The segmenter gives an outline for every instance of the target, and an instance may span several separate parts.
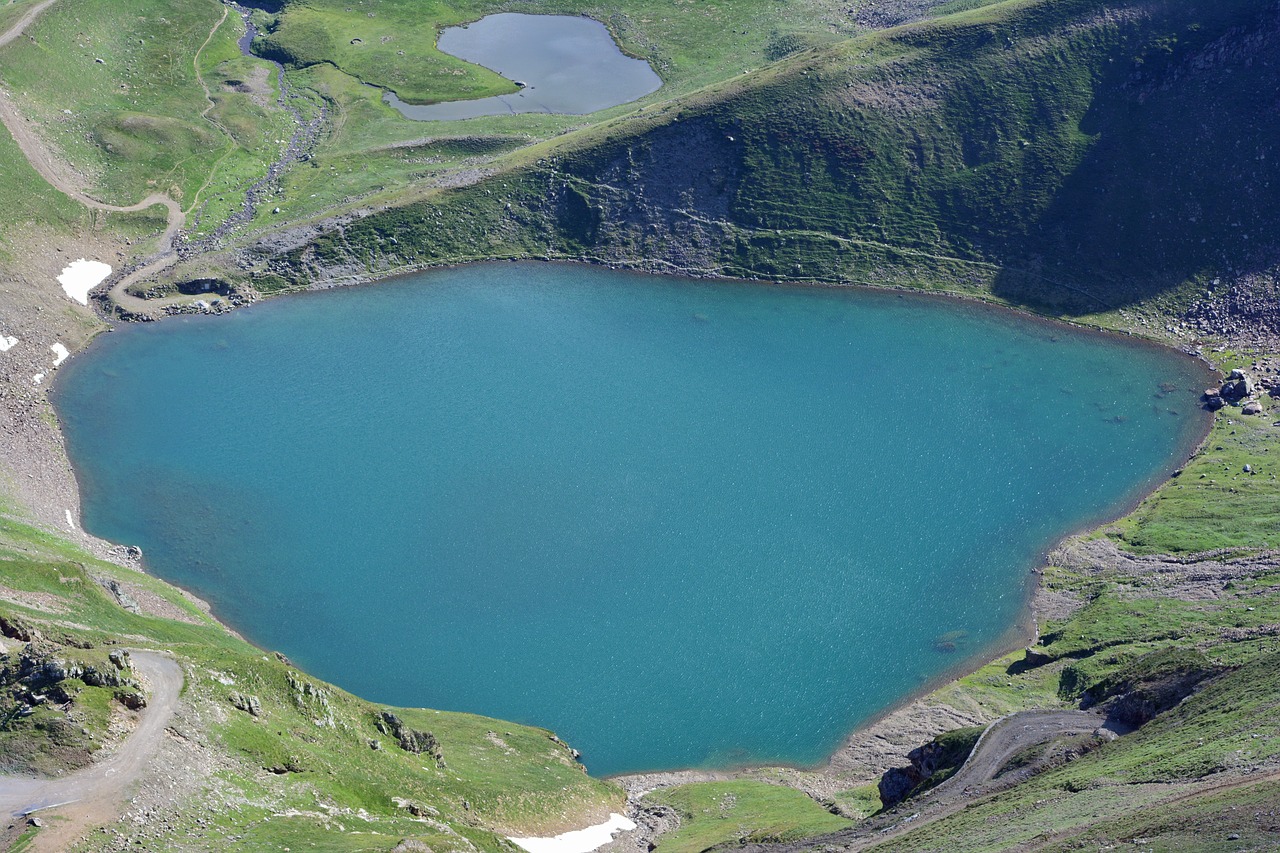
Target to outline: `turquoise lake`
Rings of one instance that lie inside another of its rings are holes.
[[[142,546],[148,569],[205,597],[224,620],[264,648],[280,650],[309,672],[377,702],[467,711],[548,727],[579,749],[592,773],[775,761],[806,765],[824,759],[851,729],[992,644],[1008,640],[1043,552],[1066,534],[1115,514],[1180,463],[1206,426],[1196,398],[1208,380],[1202,365],[1174,353],[953,301],[892,294],[650,277],[568,265],[524,263],[463,267],[370,286],[281,298],[221,317],[180,318],[116,330],[62,368],[54,397],[81,483],[85,527],[108,540]]]

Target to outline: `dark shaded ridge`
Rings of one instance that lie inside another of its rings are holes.
[[[1063,0],[1014,9],[999,6],[796,55],[747,82],[736,81],[682,103],[656,108],[564,144],[563,152],[511,173],[343,225],[304,245],[263,243],[248,264],[292,285],[478,257],[577,258],[652,270],[762,278],[937,286],[997,294],[1013,302],[1069,314],[1127,305],[1210,274],[1237,275],[1262,268],[1276,248],[1280,207],[1267,188],[1280,165],[1269,141],[1280,136],[1277,5],[1232,0],[1199,9],[1169,0],[1107,4],[1094,0]]]
[[[1208,26],[1203,11],[1168,23],[1161,38],[1126,39],[1079,127],[1095,141],[1027,235],[1026,260],[1049,276],[1072,276],[1076,264],[1105,281],[1107,306],[1139,301],[1187,278],[1258,273],[1270,267],[1278,247],[1274,236],[1280,223],[1280,197],[1269,187],[1280,178],[1280,97],[1280,9],[1269,3],[1264,11],[1241,10],[1225,31]],[[996,281],[996,294],[1015,300],[1035,303],[1037,284],[1010,274]]]

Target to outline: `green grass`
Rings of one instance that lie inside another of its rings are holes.
[[[370,0],[358,4],[314,2],[287,4],[271,32],[264,37],[258,49],[265,55],[275,57],[299,67],[328,62],[367,84],[396,91],[402,99],[412,103],[428,103],[441,100],[484,97],[518,91],[516,86],[495,73],[442,52],[435,48],[436,28],[465,22],[468,12],[439,2],[396,2],[392,0]]]
[[[0,259],[8,259],[20,234],[63,234],[80,230],[88,226],[93,221],[89,211],[49,186],[30,166],[6,129],[0,126],[0,225]]]
[[[32,825],[28,825],[14,842],[10,848],[9,853],[23,853],[28,850],[41,829]]]
[[[0,34],[7,32],[31,7],[37,4],[41,0],[0,0]]]
[[[1257,416],[1242,416],[1234,406],[1220,411],[1201,451],[1187,464],[1182,474],[1143,502],[1133,514],[1113,527],[1112,538],[1136,553],[1184,553],[1224,549],[1259,549],[1280,547],[1280,427],[1272,426],[1278,414],[1273,401],[1263,396],[1264,413]],[[1247,464],[1253,473],[1244,473]]]
[[[877,785],[862,785],[837,793],[832,799],[842,814],[856,820],[860,820],[869,817],[879,811],[882,805]]]
[[[266,93],[259,98],[224,86],[226,79],[254,76],[266,80],[270,63],[242,58],[234,42],[242,31],[234,13],[210,36],[225,7],[213,0],[188,2],[141,0],[61,0],[41,14],[28,31],[32,39],[18,39],[0,52],[0,77],[16,98],[24,115],[36,122],[55,152],[87,178],[88,193],[108,203],[128,205],[153,192],[166,193],[197,213],[195,231],[218,222],[243,199],[243,191],[279,155],[291,131],[291,119],[275,105],[274,77],[266,81]],[[215,101],[211,107],[196,75],[197,60]]]
[[[220,224],[241,206],[246,188],[264,176],[269,165],[281,156],[295,129],[295,122],[287,111],[280,108],[276,68],[268,62],[241,55],[236,40],[244,33],[239,17],[231,14],[199,55],[201,72],[213,103],[205,121],[224,136],[222,153],[204,182],[187,203],[196,220],[188,226],[197,237]],[[308,108],[305,100],[294,98],[294,105]]]
[[[950,0],[950,2],[944,2],[931,8],[929,13],[934,16],[942,16],[969,11],[1002,2],[1004,0]]]
[[[848,820],[832,815],[804,794],[793,789],[761,782],[737,781],[691,784],[657,791],[647,796],[645,801],[673,807],[681,816],[681,825],[675,832],[660,838],[657,849],[663,853],[698,853],[720,844],[794,840],[837,830],[850,825]]]
[[[446,175],[488,165],[497,151],[468,156],[425,155],[390,147],[418,139],[462,136],[507,138],[524,145],[582,129],[634,111],[638,104],[624,105],[584,117],[535,114],[485,117],[459,122],[411,122],[381,101],[381,91],[364,83],[393,89],[407,101],[426,101],[475,97],[515,88],[486,70],[440,53],[434,46],[436,28],[475,19],[489,12],[510,11],[586,14],[605,22],[629,53],[649,60],[664,78],[664,88],[638,103],[659,103],[764,64],[781,51],[833,41],[854,32],[852,21],[833,0],[803,0],[782,5],[754,0],[738,3],[676,5],[645,0],[606,5],[540,0],[536,3],[423,3],[404,0],[372,0],[355,6],[339,0],[288,3],[280,16],[264,16],[263,27],[276,27],[261,43],[261,50],[288,62],[293,83],[327,101],[334,115],[323,145],[312,163],[285,176],[277,215],[272,204],[261,211],[253,226],[266,229],[281,221],[311,217],[358,200],[376,202],[414,185],[428,187]]]
[[[1188,797],[1178,801],[1174,807],[1157,809],[1097,823],[1081,830],[1070,838],[1044,847],[1046,851],[1101,849],[1143,839],[1142,849],[1164,853],[1213,853],[1220,851],[1263,850],[1274,848],[1277,824],[1274,819],[1275,804],[1280,801],[1280,782],[1260,781],[1243,788]]]
[[[102,201],[129,205],[151,191],[169,192],[179,200],[189,200],[211,170],[227,141],[199,115],[207,104],[195,77],[192,59],[221,15],[222,7],[211,0],[154,3],[150,0],[61,0],[45,11],[28,30],[33,39],[18,39],[0,52],[0,76],[20,100],[21,110],[39,123],[47,139],[62,151],[76,169],[88,175]]]
[[[212,809],[185,804],[181,819],[168,829],[171,839],[202,838],[209,842],[240,835],[247,845],[323,843],[327,849],[388,849],[403,838],[417,838],[442,851],[470,845],[486,850],[500,849],[500,834],[551,834],[594,822],[622,806],[622,793],[611,783],[591,779],[549,731],[466,714],[396,708],[405,725],[434,734],[445,761],[407,752],[376,725],[382,708],[304,675],[285,662],[232,636],[172,587],[141,574],[103,563],[52,535],[8,518],[0,518],[0,589],[12,591],[0,611],[37,628],[49,640],[93,647],[69,649],[67,655],[98,659],[115,643],[169,649],[183,664],[187,676],[184,695],[205,721],[202,734],[223,758],[224,773],[201,793]],[[185,615],[186,622],[128,613],[104,589],[98,578],[115,578],[143,593],[161,597]],[[111,704],[109,693],[67,682],[81,697],[74,707],[92,742],[70,744],[88,750],[105,727]],[[54,770],[68,745],[26,737],[21,757],[1,733],[0,748],[34,766]],[[232,693],[256,697],[261,709],[259,717],[233,707]],[[346,837],[338,824],[370,833],[358,841]],[[426,825],[408,809],[411,805],[430,819]],[[23,606],[39,598],[42,607]]]
[[[393,188],[367,201],[396,207],[317,241],[322,261],[376,272],[487,255],[574,258],[751,278],[906,285],[986,296],[1056,314],[1090,316],[1183,289],[1224,256],[1257,257],[1254,247],[1280,231],[1280,205],[1256,190],[1272,177],[1273,159],[1244,162],[1214,153],[1266,143],[1280,133],[1280,119],[1247,106],[1280,83],[1260,62],[1208,68],[1193,87],[1156,85],[1231,28],[1259,26],[1256,5],[1240,0],[1206,6],[1168,3],[1105,25],[1099,0],[1014,0],[806,51],[747,75],[721,79],[676,100],[644,105],[492,161],[495,175],[473,187],[431,195],[428,185]],[[275,273],[301,284],[317,273],[300,255],[271,258]],[[1130,79],[1137,68],[1153,82],[1140,95]],[[1188,126],[1187,115],[1211,117]]]
[[[516,91],[516,87],[493,72],[440,52],[434,45],[440,29],[480,18],[491,12],[514,11],[537,14],[587,15],[605,23],[627,52],[648,60],[669,85],[661,97],[669,97],[761,65],[782,53],[854,33],[853,23],[841,5],[823,0],[801,0],[783,5],[755,0],[714,4],[658,2],[654,0],[626,0],[610,4],[564,0],[535,0],[531,2],[423,2],[419,0],[365,0],[354,4],[341,0],[297,0],[287,3],[259,49],[299,67],[327,62],[365,83],[396,92],[405,102],[418,103],[474,98]]]
[[[887,850],[945,849],[959,851],[1013,849],[1061,836],[1091,838],[1125,826],[1165,825],[1168,834],[1182,804],[1162,806],[1169,798],[1195,795],[1190,783],[1205,776],[1274,760],[1280,753],[1280,740],[1272,723],[1280,698],[1280,682],[1276,673],[1280,655],[1271,652],[1220,678],[1135,733],[1100,746],[1064,766],[1047,771],[999,795],[985,798],[952,815],[885,844]],[[1274,787],[1264,787],[1194,800],[1207,827],[1213,825],[1209,817],[1231,809],[1229,805],[1274,797]],[[1267,837],[1274,841],[1275,826]]]

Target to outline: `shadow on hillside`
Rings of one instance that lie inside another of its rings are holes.
[[[1112,79],[1104,82],[1080,129],[1096,139],[1087,157],[1070,175],[1042,217],[1027,226],[1026,240],[1009,254],[1011,271],[1001,275],[993,286],[998,295],[1016,303],[1073,314],[1120,307],[1151,298],[1192,278],[1255,272],[1272,265],[1280,247],[1280,61],[1280,14],[1273,8],[1202,49],[1183,56],[1159,54],[1114,61]]]

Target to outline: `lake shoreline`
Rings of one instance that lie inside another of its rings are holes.
[[[858,743],[876,738],[892,742],[922,737],[926,741],[941,722],[967,725],[971,722],[931,710],[921,700],[959,678],[1033,641],[1039,620],[1034,602],[1042,588],[1038,579],[1048,555],[1072,539],[1127,515],[1167,479],[1160,476],[1135,486],[1129,499],[1099,520],[1089,522],[1050,547],[1028,572],[1037,578],[1024,584],[1024,599],[1018,620],[1001,638],[957,660],[953,666],[875,716],[859,724],[843,738],[839,747],[820,765],[786,768],[797,773],[826,775],[838,766],[847,768],[858,761],[850,753],[858,753]],[[956,299],[1017,316],[1020,321],[1033,321],[1048,328],[1063,327],[1105,336],[1110,341],[1169,350],[1174,348],[1158,341],[1042,315],[970,294],[920,291],[905,287],[878,287],[873,285],[758,281],[717,276],[682,276],[677,277],[705,280],[810,289],[814,287],[829,289],[859,288],[900,295],[927,296],[948,301]],[[661,776],[667,785],[704,778],[738,778],[762,766],[752,766],[711,771],[692,769],[639,774],[629,773],[611,778],[631,788],[640,780],[654,781]],[[363,286],[423,273],[424,269],[390,276],[362,277],[311,288],[304,292],[340,286]],[[1190,443],[1183,460],[1196,452],[1208,434],[1214,418],[1206,417],[1197,439]],[[123,548],[88,535],[77,527],[76,532],[101,544],[96,552],[117,557]],[[64,452],[61,460],[78,495],[78,481]],[[1175,350],[1198,359],[1208,369],[1212,369],[1202,354]],[[891,751],[899,763],[907,749]],[[441,264],[428,269],[464,266],[460,264]],[[614,264],[592,264],[616,269]],[[774,763],[765,766],[777,768],[784,766]],[[625,270],[641,276],[650,274]]]

